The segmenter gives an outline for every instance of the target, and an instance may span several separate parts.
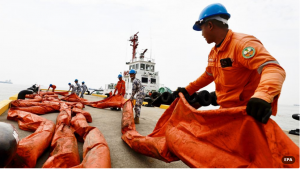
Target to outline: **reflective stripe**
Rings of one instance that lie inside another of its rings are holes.
[[[207,75],[212,76],[213,76],[213,74],[206,71]]]
[[[257,70],[260,75],[265,65],[272,63],[278,64],[279,66],[279,62],[277,61],[268,61],[264,63],[257,69]]]

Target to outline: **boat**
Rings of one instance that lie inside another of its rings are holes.
[[[0,83],[13,84],[11,81],[12,80],[8,80],[4,81],[0,81]]]
[[[130,46],[132,46],[132,59],[128,62],[126,62],[127,67],[128,65],[128,70],[124,70],[122,74],[123,74],[123,79],[125,82],[125,87],[126,92],[124,98],[128,99],[131,97],[132,93],[132,83],[129,75],[129,71],[132,69],[136,70],[136,78],[140,80],[141,80],[142,84],[145,88],[144,90],[146,94],[146,96],[150,92],[152,93],[158,91],[161,87],[159,79],[159,71],[156,71],[155,67],[156,65],[155,60],[151,58],[147,58],[146,59],[145,54],[148,50],[149,49],[144,49],[142,53],[141,52],[137,58],[136,54],[137,56],[137,52],[136,50],[139,44],[138,43],[138,35],[139,31],[137,33],[130,37],[129,41],[131,42]],[[117,83],[110,83],[105,85],[105,90],[104,88],[103,94],[107,95],[111,92],[110,91],[114,92],[115,88],[115,87]]]

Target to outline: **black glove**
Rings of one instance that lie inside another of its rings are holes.
[[[185,95],[189,95],[187,91],[184,87],[178,87],[176,91],[179,92],[183,93]]]
[[[189,98],[190,95],[188,93],[186,89],[182,87],[178,87],[176,91],[174,93],[173,91],[173,96],[174,98],[179,97],[178,93],[180,92],[184,95],[186,99]]]
[[[248,103],[247,106],[246,110],[247,114],[253,117],[260,122],[266,124],[270,117],[272,113],[271,104],[261,99],[257,98],[251,98]]]

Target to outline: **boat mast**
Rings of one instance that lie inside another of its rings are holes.
[[[129,45],[133,47],[132,58],[132,63],[134,59],[136,54],[136,49],[138,45],[138,36],[136,35],[140,32],[137,32],[137,33],[132,36],[131,35],[129,42],[130,40],[132,44]]]

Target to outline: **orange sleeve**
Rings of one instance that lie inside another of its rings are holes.
[[[200,89],[206,86],[212,82],[213,82],[214,79],[211,72],[209,67],[207,67],[205,72],[198,78],[194,81],[192,82],[187,86],[185,88],[190,95],[194,93]]]
[[[264,67],[262,71],[260,82],[253,96],[251,97],[263,99],[269,103],[272,103],[272,110],[274,114],[272,115],[276,115],[278,98],[280,94],[284,80],[285,80],[286,74],[284,70],[280,65],[276,64],[269,64],[265,66]]]
[[[261,76],[260,82],[256,90],[254,95],[252,97],[260,98],[270,103],[273,102],[274,97],[278,95],[281,91],[282,85],[285,79],[285,72],[283,68],[279,64],[275,58],[270,55],[268,51],[264,48],[263,44],[257,39],[251,36],[250,40],[244,42],[237,51],[238,60],[239,64],[240,64],[247,68],[251,70],[256,70]],[[245,56],[245,48],[253,49],[254,51],[253,56],[249,57]]]
[[[252,39],[245,42],[241,45],[239,47],[237,51],[236,49],[236,53],[239,64],[249,69],[250,70],[254,70],[259,68],[264,63],[272,61],[277,62],[275,58],[271,56],[269,52],[266,50],[261,42],[255,38],[250,38]],[[243,49],[250,48],[254,49],[254,56],[247,58],[248,57],[243,55],[243,53],[246,51]]]

